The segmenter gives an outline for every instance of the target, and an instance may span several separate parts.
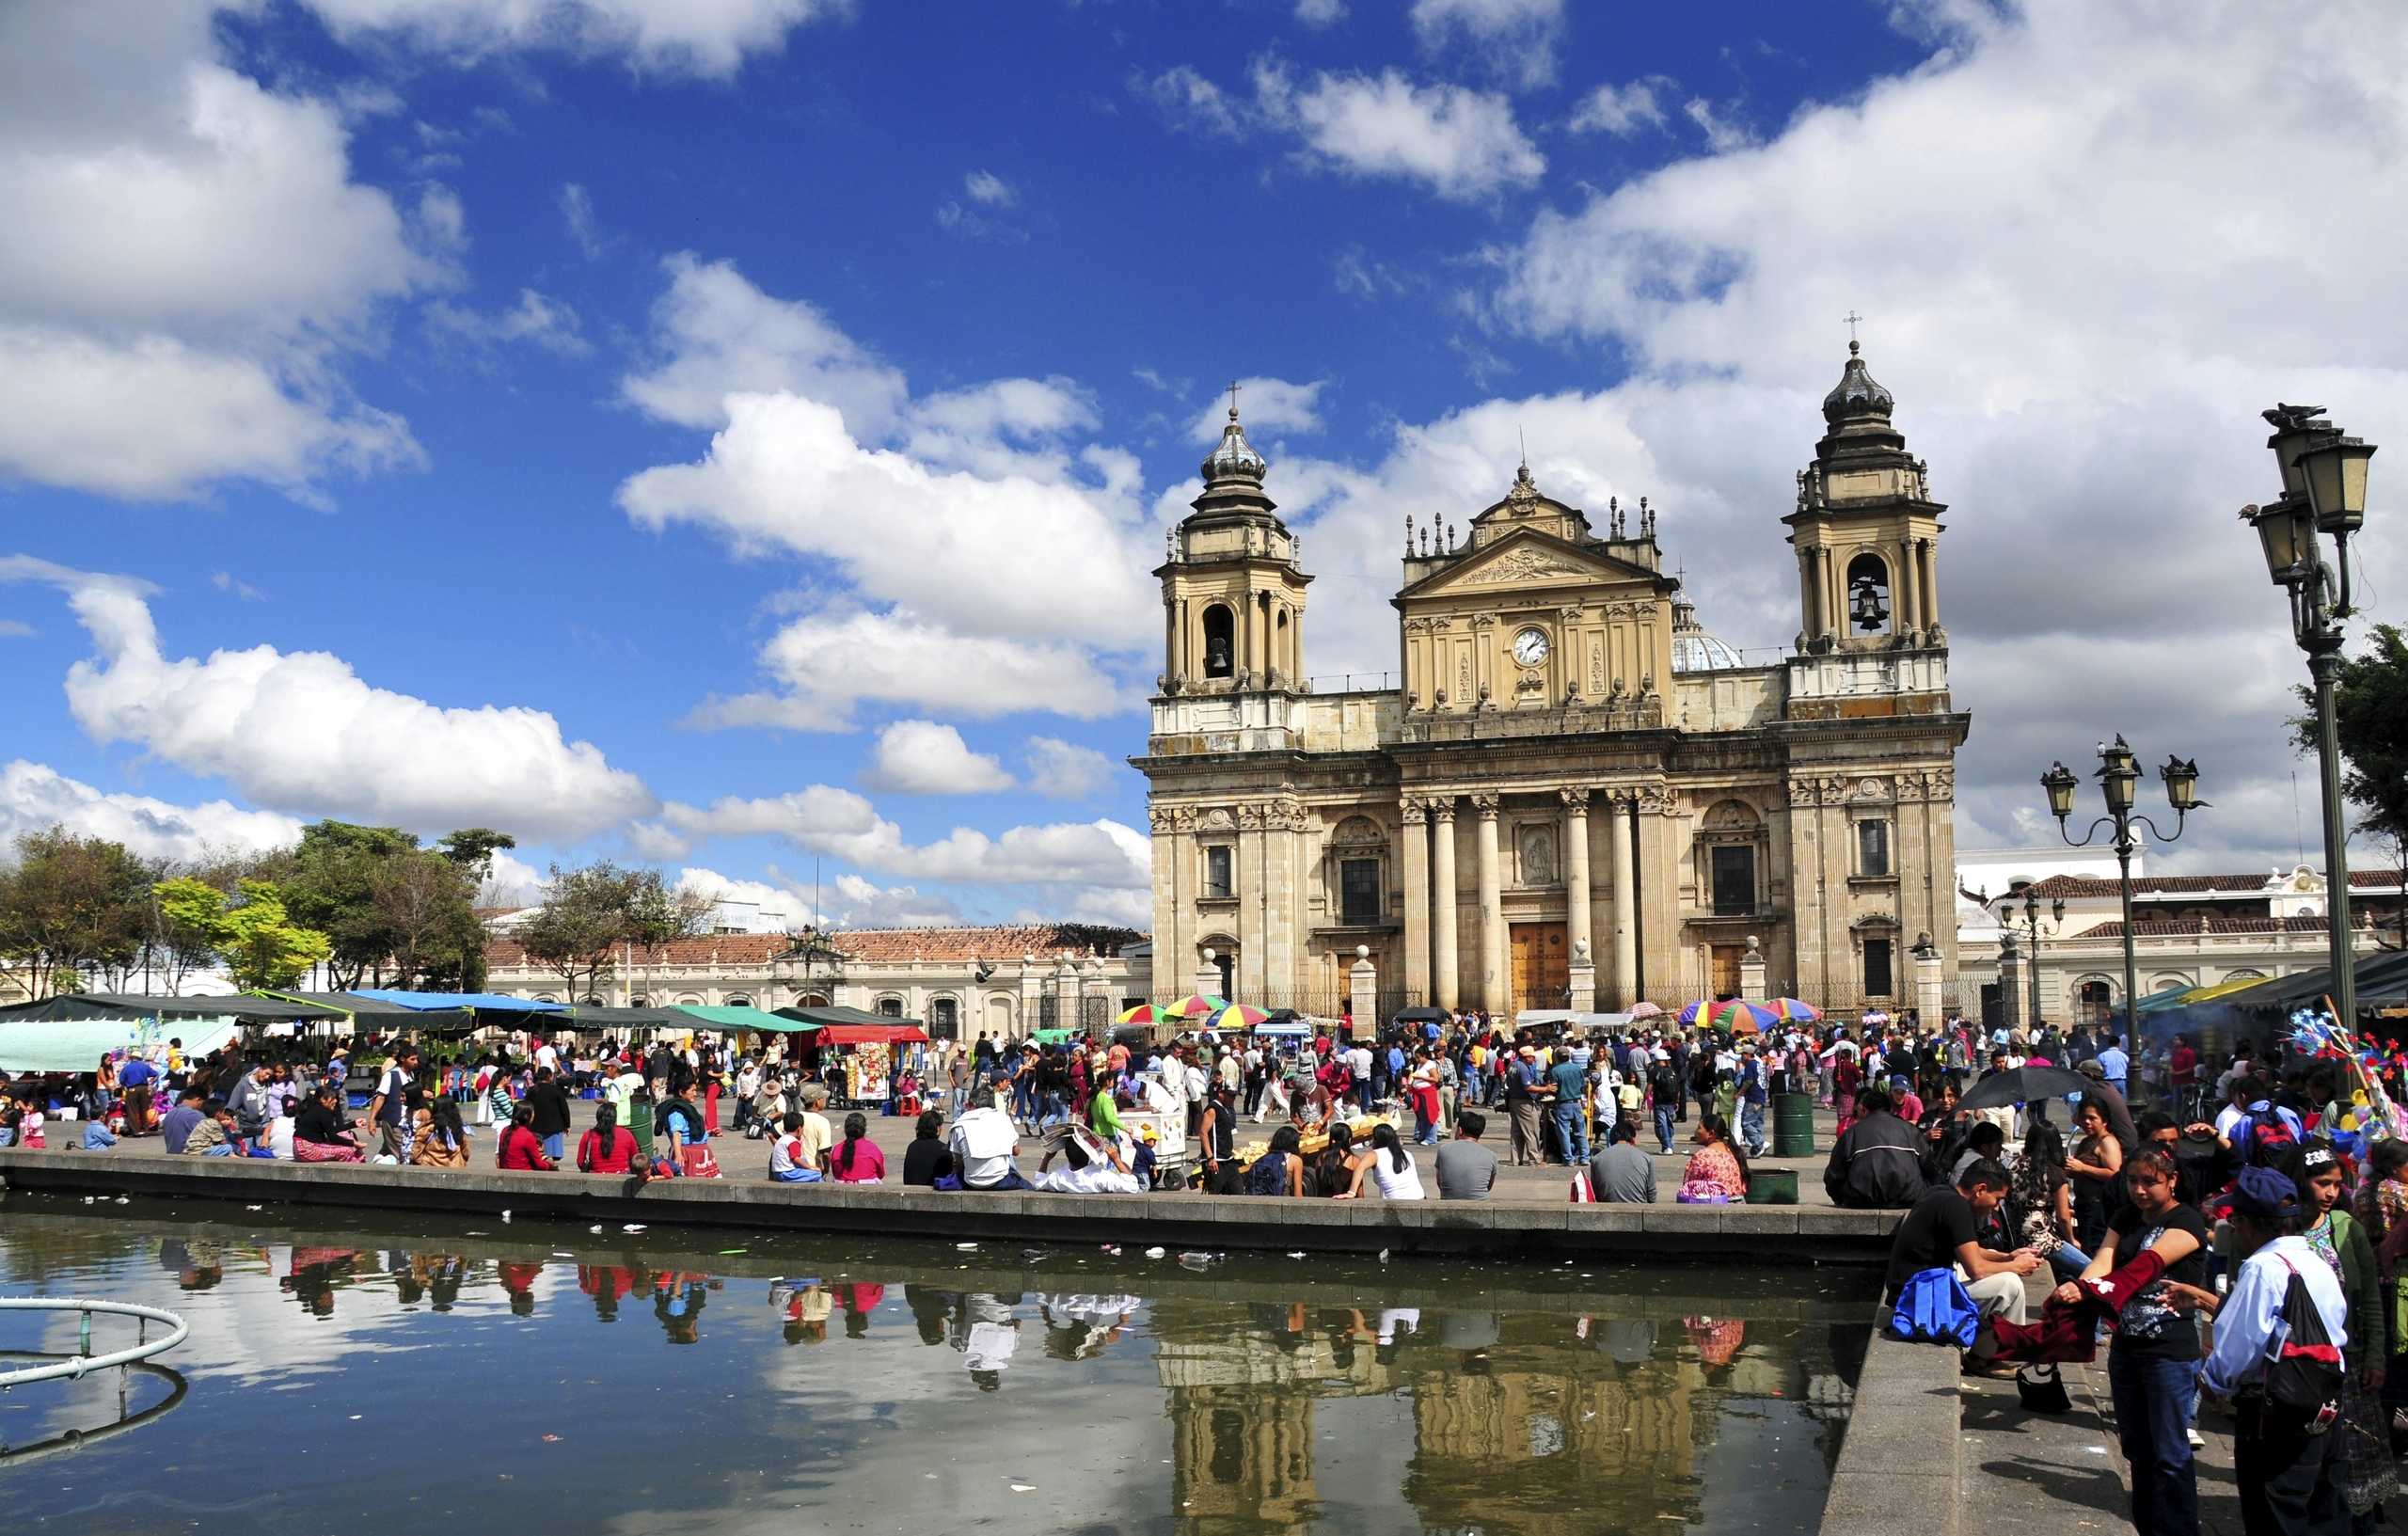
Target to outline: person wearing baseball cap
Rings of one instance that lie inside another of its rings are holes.
[[[2346,1501],[2347,1429],[2311,1433],[2270,1411],[2263,1388],[2269,1343],[2280,1326],[2291,1278],[2301,1279],[2334,1347],[2347,1345],[2348,1303],[2332,1269],[2301,1236],[2307,1211],[2293,1177],[2277,1169],[2252,1165],[2242,1170],[2231,1190],[2234,1247],[2241,1259],[2229,1294],[2218,1307],[2210,1295],[2197,1302],[2215,1315],[2214,1346],[2201,1371],[2201,1383],[2210,1390],[2233,1395],[2237,1424],[2233,1446],[2245,1531],[2342,1536],[2353,1528]]]

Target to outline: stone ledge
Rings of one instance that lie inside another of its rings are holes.
[[[1889,1310],[1877,1308],[1820,1528],[1823,1536],[1957,1536],[1962,1528],[1960,1355],[1951,1347],[1893,1342],[1879,1333]]]
[[[789,1185],[745,1180],[655,1180],[639,1190],[625,1177],[285,1163],[256,1159],[116,1158],[107,1153],[0,1149],[0,1187],[73,1195],[119,1195],[486,1215],[502,1211],[582,1220],[955,1240],[1092,1241],[1211,1248],[1450,1255],[1586,1255],[1604,1259],[1745,1258],[1760,1263],[1878,1264],[1886,1260],[1892,1212],[1809,1212],[1789,1208],[1529,1205],[1509,1203],[1271,1200],[1180,1193],[1140,1196],[1070,1196],[1047,1193],[953,1194],[889,1186]]]

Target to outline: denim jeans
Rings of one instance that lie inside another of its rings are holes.
[[[2131,1518],[2137,1536],[2196,1536],[2199,1528],[2195,1468],[2188,1435],[2190,1413],[2199,1361],[2148,1356],[2124,1345],[2120,1338],[2109,1351],[2108,1370],[2120,1440],[2131,1472]]]
[[[1576,1165],[1588,1163],[1590,1157],[1586,1122],[1580,1106],[1576,1104],[1558,1104],[1554,1111],[1554,1117],[1562,1148],[1569,1164]]]
[[[1743,1101],[1739,1108],[1738,1134],[1751,1156],[1762,1155],[1766,1145],[1764,1137],[1764,1103]]]
[[[2046,1255],[2056,1277],[2061,1282],[2077,1278],[2090,1262],[2090,1256],[2072,1243],[2061,1243],[2053,1252]]]
[[[1655,1127],[1663,1153],[1671,1153],[1674,1145],[1674,1109],[1670,1105],[1659,1105],[1654,1110]]]

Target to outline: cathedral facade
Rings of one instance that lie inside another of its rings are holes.
[[[1397,608],[1401,687],[1316,694],[1306,680],[1304,623],[1309,581],[1294,537],[1262,490],[1266,463],[1247,443],[1235,409],[1161,568],[1166,647],[1146,755],[1132,762],[1149,778],[1154,969],[1165,988],[1192,974],[1249,1004],[1338,1013],[1360,950],[1378,966],[1383,1009],[1412,1003],[1507,1012],[1530,1007],[1617,1008],[1758,991],[1837,1007],[1916,1006],[1916,979],[1956,975],[1952,759],[1971,722],[1951,705],[1937,576],[1942,509],[1892,420],[1893,403],[1851,344],[1842,379],[1822,405],[1827,426],[1783,521],[1798,564],[1800,616],[1797,644],[1777,664],[1751,666],[1703,633],[1663,560],[1653,509],[1610,505],[1603,527],[1543,492],[1525,466],[1503,499],[1470,518],[1465,534],[1407,526]]]

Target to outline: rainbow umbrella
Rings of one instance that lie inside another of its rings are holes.
[[[1204,994],[1191,994],[1164,1006],[1161,1011],[1165,1018],[1187,1019],[1216,1013],[1230,1006],[1227,1000]]]
[[[1811,1022],[1822,1019],[1822,1011],[1795,998],[1776,998],[1756,1006],[1782,1021]]]
[[[1123,1025],[1135,1024],[1155,1024],[1172,1021],[1175,1016],[1166,1009],[1149,1004],[1137,1006],[1128,1009],[1117,1016],[1117,1022]]]
[[[1250,1029],[1268,1021],[1269,1016],[1265,1011],[1243,1005],[1230,1004],[1211,1015],[1205,1021],[1203,1027],[1218,1031]]]
[[[1708,1027],[1734,1033],[1755,1033],[1778,1018],[1769,1008],[1737,999],[1717,1002],[1693,1002],[1684,1008],[1677,1020],[1684,1027],[1703,1022]]]
[[[1715,1005],[1705,1001],[1697,1001],[1687,1004],[1676,1016],[1676,1022],[1683,1027],[1692,1026],[1697,1022],[1701,1014],[1709,1011]]]

